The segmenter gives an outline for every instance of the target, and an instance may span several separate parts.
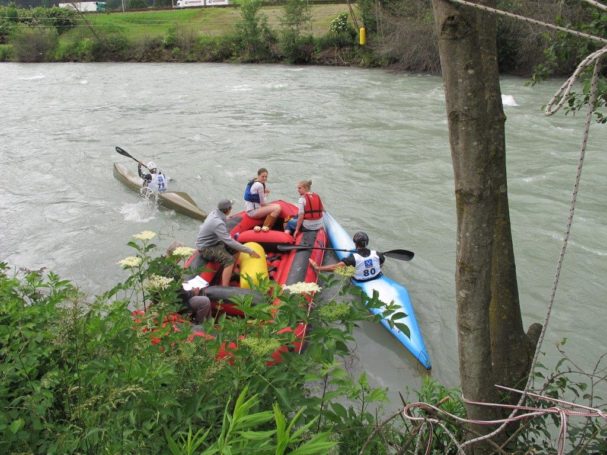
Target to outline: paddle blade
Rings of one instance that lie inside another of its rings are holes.
[[[138,160],[123,149],[121,147],[117,146],[115,148],[118,153],[124,156],[132,159],[137,162],[143,166],[147,168],[147,166],[140,161]]]
[[[120,147],[118,146],[116,146],[115,149],[118,153],[126,157],[133,158],[130,154]]]
[[[410,251],[401,249],[394,249],[396,250],[392,250],[381,253],[387,257],[405,261],[409,261],[414,258],[414,253]]]

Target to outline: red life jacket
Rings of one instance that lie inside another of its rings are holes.
[[[304,220],[316,220],[322,218],[323,214],[323,207],[322,202],[318,194],[314,193],[305,193],[304,195],[306,202],[304,209]]]

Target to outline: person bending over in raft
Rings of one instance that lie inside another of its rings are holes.
[[[188,311],[195,324],[201,324],[211,315],[211,303],[209,298],[204,296],[200,288],[194,288],[187,292],[182,286],[182,269],[177,262],[171,261],[170,259],[176,249],[185,245],[177,241],[173,241],[166,251],[164,257],[155,258],[149,263],[148,271],[155,274],[172,278],[178,284],[177,295],[182,304]]]
[[[223,270],[221,280],[221,285],[225,286],[229,285],[233,269],[239,252],[245,252],[255,258],[260,258],[259,254],[250,248],[235,240],[231,237],[227,229],[226,222],[227,216],[230,212],[232,208],[232,201],[224,199],[218,202],[217,208],[210,213],[200,227],[196,242],[196,246],[202,258],[212,261],[218,262],[223,266]]]
[[[253,230],[267,232],[273,225],[280,214],[281,208],[279,204],[270,204],[266,202],[266,198],[270,191],[267,186],[268,172],[266,168],[260,168],[257,172],[257,177],[249,181],[246,186],[244,194],[245,206],[245,211],[249,217],[257,219],[265,218],[264,222],[262,227],[256,226]]]
[[[354,234],[353,239],[357,250],[338,263],[323,266],[319,266],[314,260],[309,259],[309,262],[316,271],[332,271],[339,267],[350,266],[355,267],[355,273],[353,279],[357,281],[369,281],[382,276],[381,267],[385,260],[385,256],[374,250],[369,250],[367,247],[369,239],[366,233],[361,231]]]
[[[140,177],[144,180],[144,186],[150,190],[156,192],[165,192],[167,189],[167,180],[165,176],[159,171],[155,162],[151,161],[145,165],[141,162],[139,162],[138,167],[138,173]],[[142,172],[142,167],[147,167],[149,173]]]
[[[303,180],[298,182],[297,186],[297,190],[300,196],[298,203],[298,215],[289,220],[285,227],[285,232],[289,233],[293,232],[293,236],[296,237],[300,231],[312,231],[319,230],[323,225],[323,205],[319,195],[311,191],[312,180]]]

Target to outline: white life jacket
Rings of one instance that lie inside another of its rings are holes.
[[[381,274],[381,266],[379,256],[375,250],[371,250],[369,257],[364,257],[357,253],[353,253],[356,263],[354,279],[358,281],[366,281],[371,280],[377,277]]]
[[[152,178],[150,182],[148,183],[147,187],[151,190],[157,192],[163,192],[167,190],[166,180],[165,176],[161,173],[157,173],[155,174],[151,174]]]

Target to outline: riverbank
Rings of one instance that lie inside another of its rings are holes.
[[[351,10],[346,3],[304,5],[296,3],[263,6],[255,2],[244,2],[241,6],[192,8],[80,14],[60,8],[19,9],[12,7],[0,7],[0,62],[183,62],[277,63],[396,68],[402,71],[439,74],[440,65],[432,15],[428,8],[397,15],[384,11],[370,11],[366,3],[354,4]],[[498,31],[500,71],[504,74],[529,76],[536,65],[542,62],[547,41],[545,36],[534,30],[525,29],[501,22]],[[360,45],[359,28],[365,24],[367,43]]]
[[[14,9],[12,13],[7,12],[3,17],[18,17],[13,22],[5,23],[3,28],[11,31],[0,36],[0,61],[33,62],[210,62],[277,63],[380,66],[373,50],[359,45],[357,32],[349,16],[348,4],[310,4],[309,9],[293,12],[282,6],[262,6],[257,3],[248,3],[238,7],[215,7],[104,13],[79,14],[55,8],[47,9],[37,8],[26,14]]]

